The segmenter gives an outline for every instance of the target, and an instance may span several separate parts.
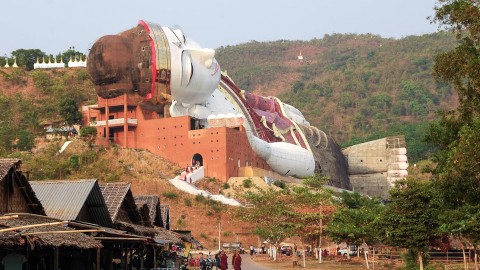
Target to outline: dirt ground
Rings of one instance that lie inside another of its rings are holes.
[[[365,262],[362,258],[354,257],[350,260],[340,257],[330,257],[324,258],[321,264],[313,257],[307,257],[306,260],[305,268],[303,268],[303,260],[299,259],[298,263],[299,265],[295,267],[292,266],[292,259],[289,257],[282,257],[276,261],[271,260],[268,256],[261,255],[253,256],[253,260],[259,264],[270,269],[281,270],[320,269],[354,270],[359,269],[367,269]],[[394,269],[398,267],[390,262],[383,261],[375,264],[375,269],[383,270],[384,269]],[[370,265],[370,269],[372,269],[372,265]]]

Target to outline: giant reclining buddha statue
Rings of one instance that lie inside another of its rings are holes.
[[[166,117],[190,116],[199,120],[199,125],[206,129],[220,126],[229,121],[234,121],[244,127],[251,147],[255,153],[267,162],[271,169],[280,174],[301,177],[310,176],[318,172],[331,177],[330,185],[351,190],[347,162],[351,162],[332,138],[317,128],[310,125],[299,110],[275,97],[265,97],[240,89],[231,78],[222,72],[213,49],[203,48],[177,28],[165,27],[141,20],[137,26],[115,35],[107,35],[97,40],[92,47],[88,59],[88,70],[98,95],[105,99],[117,97],[126,93],[137,95],[142,99],[140,106],[145,109],[156,111]],[[378,173],[378,169],[370,170],[360,166],[361,173]],[[349,149],[346,153],[355,154],[355,149]]]

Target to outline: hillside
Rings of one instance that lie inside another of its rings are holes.
[[[62,123],[67,121],[73,113],[79,114],[78,106],[71,107],[62,107],[63,104],[92,104],[96,102],[96,95],[85,69],[38,70],[28,71],[21,69],[0,69],[0,110],[2,114],[0,121],[0,155],[5,155],[17,149],[28,150],[32,148],[34,137],[43,136],[45,131],[43,127],[49,124]]]
[[[22,171],[28,171],[31,180],[62,179],[97,179],[101,182],[130,182],[134,195],[158,195],[162,204],[166,204],[170,206],[171,229],[191,230],[194,236],[210,249],[218,246],[218,230],[216,226],[219,222],[222,224],[221,237],[222,242],[234,242],[238,238],[243,241],[256,241],[256,237],[251,234],[244,234],[251,231],[251,225],[237,221],[232,215],[234,214],[233,208],[221,205],[219,203],[200,196],[195,196],[179,191],[167,181],[180,172],[179,167],[147,151],[130,149],[124,149],[113,147],[107,148],[91,146],[82,139],[76,138],[63,153],[59,154],[60,142],[46,144],[37,150],[35,154],[23,153],[18,153],[14,156],[22,157]],[[204,179],[203,187],[209,186],[217,192],[223,185],[215,179]]]
[[[271,42],[251,42],[234,46],[221,47],[217,51],[216,57],[221,65],[242,89],[266,95],[276,95],[286,102],[299,108],[310,123],[322,129],[344,146],[389,135],[406,134],[409,148],[409,158],[414,161],[425,158],[431,149],[419,140],[427,127],[426,122],[434,119],[436,110],[454,108],[457,104],[457,97],[450,87],[434,80],[431,74],[435,54],[454,48],[456,40],[449,33],[436,33],[422,36],[410,36],[399,40],[382,38],[374,35],[336,34],[308,41],[292,41],[282,40]],[[297,57],[301,53],[304,61],[299,61]]]

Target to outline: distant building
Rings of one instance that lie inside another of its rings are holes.
[[[37,60],[35,64],[34,62],[34,69],[46,69],[61,68],[65,68],[65,63],[64,65],[62,57],[58,63],[57,61],[57,57],[54,58],[54,62],[52,62],[50,57],[48,57],[48,61],[46,63],[45,58],[46,57],[42,57],[42,62],[39,62],[39,58],[37,56]]]
[[[304,59],[304,58],[301,51],[300,52],[300,53],[297,57],[297,58],[299,61],[303,61]]]
[[[71,127],[61,127],[57,128],[51,127],[45,130],[46,135],[46,139],[49,140],[60,139],[65,138],[63,139],[68,139],[76,135],[77,134],[77,130],[75,128]]]
[[[267,163],[255,154],[251,148],[244,130],[244,126],[220,127],[205,129],[198,125],[198,119],[188,116],[163,118],[162,113],[143,110],[136,100],[134,96],[126,94],[116,98],[108,99],[98,98],[98,106],[82,107],[84,125],[90,125],[97,128],[97,139],[96,143],[102,145],[117,144],[127,148],[146,149],[174,163],[187,167],[198,161],[199,165],[204,167],[205,176],[226,180],[234,176],[238,176],[240,168],[247,166],[252,166],[264,169],[270,169]]]
[[[49,56],[46,62],[45,57],[42,57],[42,61],[40,62],[38,56],[35,64],[34,62],[34,69],[48,69],[65,68],[65,63],[63,62],[63,58],[61,58],[57,63],[57,57],[55,57],[53,62]],[[69,61],[67,63],[67,67],[70,68],[75,68],[79,67],[84,68],[87,66],[87,58],[82,58],[81,54],[80,56],[78,56],[70,57]]]

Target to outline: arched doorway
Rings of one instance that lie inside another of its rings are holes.
[[[199,166],[203,166],[203,157],[198,153],[197,153],[193,155],[192,160],[192,166],[195,166],[197,163],[198,161],[199,165]]]

